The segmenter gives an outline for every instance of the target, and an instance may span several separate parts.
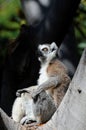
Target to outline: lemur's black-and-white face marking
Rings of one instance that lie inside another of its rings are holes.
[[[38,56],[39,54],[38,58],[40,62],[44,62],[47,61],[47,62],[51,60],[55,57],[56,57],[56,56],[58,49],[58,48],[55,42],[50,43],[52,44],[43,44],[38,46]]]

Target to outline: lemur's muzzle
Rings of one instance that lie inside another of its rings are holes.
[[[38,57],[43,57],[43,53],[39,50],[37,52]]]

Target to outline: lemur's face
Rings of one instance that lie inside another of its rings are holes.
[[[46,44],[40,45],[38,47],[38,54],[39,56],[38,57],[39,61],[43,62],[47,61],[47,62],[51,60],[55,57],[56,57],[56,55],[58,48],[55,42],[54,42],[50,44]]]

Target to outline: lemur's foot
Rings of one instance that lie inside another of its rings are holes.
[[[28,124],[36,123],[36,120],[28,118],[29,117],[23,117],[20,123],[23,125]]]
[[[34,127],[39,126],[40,126],[40,124],[36,122],[34,122],[27,125],[30,127],[36,126]]]
[[[35,123],[27,124],[27,128],[29,128],[31,130],[35,130],[40,126],[37,122],[33,122]]]

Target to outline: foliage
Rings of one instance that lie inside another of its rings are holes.
[[[0,59],[1,57],[0,62],[3,62],[1,61],[3,58],[5,55],[7,48],[7,43],[10,41],[8,40],[14,39],[16,38],[19,32],[20,24],[23,22],[25,22],[23,14],[21,11],[21,7],[20,2],[19,0],[0,0]]]
[[[0,5],[0,19],[1,17],[0,22],[0,31],[1,29],[0,33],[0,37],[3,38],[15,38],[17,35],[20,25],[21,19],[19,15],[20,11],[21,7],[20,9],[20,4],[18,0],[17,1],[13,0],[1,0]]]
[[[83,49],[86,47],[86,0],[82,0],[79,6],[79,8],[77,12],[77,15],[75,19],[75,32],[78,44],[78,47],[77,45],[79,54],[81,54]]]

